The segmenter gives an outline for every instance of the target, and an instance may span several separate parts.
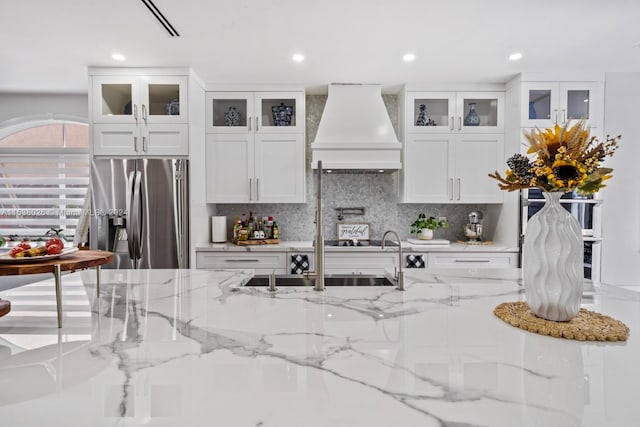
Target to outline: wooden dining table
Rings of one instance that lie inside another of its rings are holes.
[[[61,283],[63,270],[72,272],[94,267],[96,268],[96,295],[99,294],[101,266],[112,261],[113,257],[112,253],[107,251],[85,250],[79,250],[79,251],[61,256],[57,258],[51,258],[39,260],[35,259],[27,261],[6,262],[0,263],[0,276],[51,273],[54,275],[55,282],[58,328],[62,328],[62,288]]]

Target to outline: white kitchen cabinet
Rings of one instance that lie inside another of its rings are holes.
[[[91,68],[89,72],[91,89],[90,94],[90,112],[92,132],[92,151],[94,155],[125,156],[188,156],[188,128],[187,75],[178,75],[175,69],[166,69]]]
[[[570,82],[545,81],[541,82],[522,82],[522,92],[521,127],[536,127],[545,128],[564,123],[568,120],[576,120],[584,117],[590,126],[596,128],[602,128],[602,83],[590,81],[582,82]]]
[[[305,203],[305,183],[304,91],[293,92],[208,92],[206,96],[207,132],[206,142],[207,186],[207,203]],[[290,126],[275,125],[272,108],[278,109],[291,107]],[[229,115],[230,110],[235,114]]]
[[[215,91],[206,93],[206,133],[229,133],[233,134],[246,133],[256,134],[275,133],[279,134],[288,133],[304,133],[305,113],[304,90],[275,92],[267,91]],[[278,113],[284,114],[284,120],[278,120]]]
[[[115,156],[119,155],[128,156],[188,156],[188,124],[160,124],[142,125],[120,124],[103,124],[92,124],[92,146],[94,155]]]
[[[208,134],[206,138],[206,150],[207,202],[212,203],[303,203],[305,199],[304,147],[304,136],[299,134],[268,134],[255,136],[246,134]]]
[[[514,252],[466,252],[432,252],[428,254],[428,268],[442,267],[457,268],[518,268],[518,254]]]
[[[246,252],[224,251],[220,252],[200,251],[196,253],[196,268],[201,269],[254,269],[257,275],[269,274],[273,272],[277,274],[288,274],[286,256],[286,252],[264,252],[260,253],[254,252]]]
[[[503,193],[487,174],[496,170],[501,171],[504,167],[504,134],[429,134],[408,134],[405,143],[405,164],[404,171],[405,202],[413,203],[503,203]]]
[[[504,129],[504,93],[499,91],[491,92],[433,92],[409,91],[406,97],[407,103],[405,107],[407,112],[407,132],[412,133],[501,133]],[[477,116],[475,122],[469,114],[472,108]],[[469,121],[465,120],[469,116]]]
[[[127,123],[132,124],[149,123],[188,123],[187,84],[188,80],[187,76],[177,76],[141,75],[133,74],[131,75],[92,75],[92,121],[96,123]]]

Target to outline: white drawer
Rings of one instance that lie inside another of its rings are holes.
[[[268,274],[274,271],[278,274],[286,274],[287,270],[286,253],[282,252],[259,253],[217,252],[196,252],[196,267],[200,269],[254,269],[257,274]]]
[[[383,276],[385,268],[392,268],[398,264],[398,254],[393,252],[375,253],[370,252],[360,253],[332,252],[334,253],[325,253],[325,274],[359,274]]]
[[[507,268],[517,268],[518,264],[518,253],[498,253],[470,252],[453,253],[449,252],[447,253],[429,253],[428,267],[448,267],[481,268],[485,267],[498,268],[502,267]]]

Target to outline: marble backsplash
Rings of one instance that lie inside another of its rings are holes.
[[[410,238],[410,225],[422,211],[428,216],[445,216],[450,225],[449,229],[437,229],[433,237],[454,240],[464,240],[463,228],[467,221],[467,213],[479,210],[486,213],[486,205],[420,204],[409,204],[399,203],[399,172],[375,173],[342,173],[323,174],[323,231],[325,239],[333,239],[337,238],[338,207],[365,207],[365,214],[361,216],[344,215],[343,222],[365,222],[371,224],[372,239],[380,239],[386,230],[396,230],[402,239]],[[235,215],[248,214],[252,210],[256,216],[272,216],[277,220],[282,240],[312,240],[315,232],[314,222],[316,199],[316,177],[310,166],[311,160],[310,144],[314,139],[326,100],[326,96],[310,95],[306,97],[306,150],[307,156],[306,178],[307,204],[216,204],[216,214],[228,216],[229,237]],[[398,131],[398,98],[393,95],[382,95],[395,130]]]

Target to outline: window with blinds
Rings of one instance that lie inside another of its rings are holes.
[[[36,123],[31,127],[27,127],[22,123],[19,130],[0,139],[0,235],[16,240],[28,238],[32,240],[45,237],[52,230],[58,230],[65,235],[68,241],[72,241],[87,212],[85,204],[89,180],[88,128],[86,124],[63,122],[52,123]]]

